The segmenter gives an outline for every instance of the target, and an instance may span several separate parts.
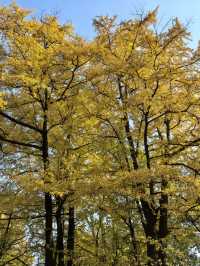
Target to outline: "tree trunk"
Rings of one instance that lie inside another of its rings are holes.
[[[52,230],[52,222],[53,224],[52,217],[52,199],[50,194],[49,193],[45,193],[45,213],[46,211],[45,220],[45,257],[45,266],[53,266],[54,264],[53,251],[53,247]]]
[[[53,210],[52,197],[49,192],[45,192],[45,266],[54,266],[54,257],[53,255],[54,251],[53,240]],[[42,155],[43,159],[44,175],[44,182],[46,183],[49,182],[45,180],[46,176],[46,173],[48,169],[49,164],[48,145],[48,120],[47,113],[48,107],[47,105],[48,93],[46,88],[44,98],[43,113],[44,111],[43,119],[42,140]]]
[[[67,266],[73,266],[74,256],[74,251],[75,235],[75,212],[74,207],[69,207],[69,211],[68,228],[68,232],[67,245],[68,257],[67,262]]]
[[[159,230],[159,236],[160,242],[159,257],[161,262],[162,262],[161,266],[166,266],[167,264],[167,260],[166,251],[165,251],[167,247],[166,243],[163,243],[163,239],[167,236],[169,232],[168,229],[168,208],[167,210],[168,202],[168,196],[166,193],[162,192],[161,196],[160,201],[160,211]],[[167,187],[167,181],[163,179],[162,182],[162,191]]]
[[[56,216],[57,230],[57,234],[56,251],[56,259],[58,263],[56,264],[59,266],[64,266],[64,231],[63,216],[63,201],[59,196],[57,199],[57,207]]]

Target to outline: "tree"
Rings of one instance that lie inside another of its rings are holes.
[[[183,140],[182,144],[177,142],[177,138],[184,135],[186,127],[191,127],[190,122],[184,122],[186,116],[191,122],[191,115],[189,111],[195,103],[192,93],[195,89],[194,78],[194,65],[200,58],[194,58],[191,50],[185,45],[189,34],[176,18],[173,22],[172,27],[165,32],[158,34],[151,28],[156,21],[156,9],[145,17],[134,21],[129,21],[116,25],[115,18],[101,17],[94,21],[98,34],[96,39],[97,47],[97,55],[94,63],[98,73],[93,74],[98,77],[90,82],[96,93],[98,109],[94,115],[107,127],[107,137],[111,136],[118,141],[118,145],[121,146],[121,154],[124,158],[121,167],[123,177],[120,186],[127,182],[131,184],[133,192],[132,196],[137,206],[146,239],[146,246],[148,261],[148,265],[167,265],[167,240],[170,232],[169,225],[169,217],[179,214],[177,207],[173,212],[168,211],[175,204],[170,201],[177,200],[177,186],[172,177],[180,174],[178,186],[186,185],[187,174],[183,173],[183,169],[173,168],[177,164],[171,162],[178,161],[183,155],[182,151],[186,149],[188,157],[188,147],[192,147],[194,143],[199,142],[198,138]],[[193,177],[190,184],[194,187],[195,178]],[[136,239],[134,253],[138,251]],[[139,261],[136,254],[135,263],[139,265]],[[94,66],[89,74],[92,78]],[[129,190],[126,186],[125,193]],[[187,193],[182,191],[180,195]]]
[[[33,19],[29,20],[25,19],[29,12],[19,8],[14,3],[10,6],[1,8],[0,14],[1,26],[1,32],[5,40],[5,49],[7,53],[7,57],[2,64],[3,71],[2,76],[2,86],[6,94],[7,105],[0,113],[2,120],[2,132],[0,136],[3,146],[8,147],[12,146],[18,161],[23,159],[26,163],[25,168],[25,179],[27,183],[35,180],[36,189],[38,184],[40,189],[43,184],[45,216],[45,265],[54,265],[56,258],[54,254],[53,223],[54,199],[53,195],[56,195],[57,211],[56,215],[58,231],[57,249],[64,248],[62,243],[64,235],[60,227],[61,211],[63,203],[63,197],[56,194],[56,189],[54,189],[54,183],[58,181],[57,177],[51,177],[51,157],[53,165],[54,158],[59,152],[55,143],[59,134],[64,140],[63,144],[67,145],[70,150],[77,149],[71,141],[71,133],[72,119],[76,114],[74,110],[75,99],[79,96],[80,85],[85,82],[81,75],[81,70],[88,60],[87,44],[80,38],[73,33],[70,25],[59,25],[55,16],[47,16],[43,17],[39,20]],[[64,265],[63,255],[58,257],[58,265]],[[59,250],[59,254],[63,254],[63,250]]]

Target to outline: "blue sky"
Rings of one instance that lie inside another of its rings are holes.
[[[75,27],[77,33],[88,39],[95,35],[92,26],[92,20],[95,16],[102,15],[118,15],[120,19],[130,18],[133,15],[138,11],[142,10],[147,11],[154,8],[159,5],[159,19],[162,25],[171,18],[176,16],[180,18],[182,22],[186,24],[189,23],[189,29],[192,33],[192,40],[191,46],[195,47],[200,37],[200,0],[126,0],[45,0],[16,0],[17,4],[23,7],[34,9],[37,14],[42,14],[46,12],[54,13],[58,12],[61,22],[71,21]],[[7,0],[0,0],[1,5],[5,5],[10,3],[13,1]]]

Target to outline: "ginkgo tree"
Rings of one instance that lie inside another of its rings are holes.
[[[199,96],[197,89],[198,72],[194,72],[199,59],[186,44],[189,34],[176,18],[172,22],[172,26],[165,32],[158,33],[153,30],[156,20],[156,9],[140,20],[126,21],[117,26],[115,18],[101,17],[94,21],[98,34],[96,40],[96,59],[88,72],[88,76],[96,96],[98,108],[94,116],[99,119],[106,129],[105,138],[109,136],[116,140],[121,148],[121,172],[113,173],[113,178],[117,180],[119,192],[133,199],[140,216],[141,223],[146,239],[147,265],[168,265],[170,259],[167,254],[172,250],[167,240],[171,234],[178,234],[170,228],[171,217],[182,216],[186,209],[191,207],[198,198],[197,181],[193,171],[189,174],[188,169],[193,170],[186,163],[179,163],[185,154],[189,157],[188,152],[192,151],[199,142],[199,138],[194,136],[192,138],[188,135],[196,126],[197,117],[192,110],[197,107]],[[140,266],[141,252],[135,256],[135,264]],[[138,242],[136,239],[134,253],[138,252]],[[191,200],[188,190],[193,191],[193,196]]]
[[[65,191],[57,189],[56,183],[68,182],[69,176],[65,168],[65,175],[53,175],[56,169],[52,170],[52,166],[56,160],[56,156],[65,156],[65,161],[69,158],[62,152],[61,145],[65,146],[66,153],[80,148],[86,144],[75,138],[74,134],[73,123],[78,123],[78,111],[75,105],[75,100],[79,95],[80,86],[84,86],[85,80],[81,74],[81,69],[87,64],[89,57],[88,45],[73,33],[71,25],[60,26],[55,16],[45,16],[38,20],[34,18],[30,20],[26,19],[29,12],[19,8],[15,4],[0,9],[1,30],[4,40],[4,45],[6,56],[2,63],[2,76],[1,80],[7,104],[4,109],[0,111],[2,128],[0,137],[6,152],[16,156],[11,163],[19,160],[23,168],[17,173],[18,167],[10,174],[25,190],[44,191],[45,227],[45,265],[54,265],[58,260],[58,265],[64,265],[63,236],[61,218],[62,206],[66,198],[67,186]],[[57,227],[57,240],[55,244],[53,235],[54,211],[56,211]],[[72,265],[71,253],[69,256],[68,265]],[[59,160],[55,166],[59,169]],[[69,245],[69,249],[74,248]]]

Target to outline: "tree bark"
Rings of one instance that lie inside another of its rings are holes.
[[[56,255],[57,265],[60,266],[64,266],[64,231],[63,214],[63,200],[59,197],[57,197],[57,208],[56,215],[57,233],[56,250]]]
[[[45,266],[55,266],[53,252],[54,254],[53,235],[53,210],[52,197],[50,193],[49,192],[45,192],[45,242]],[[46,173],[48,169],[49,162],[48,145],[48,120],[47,113],[48,107],[47,102],[48,96],[47,89],[46,89],[44,94],[43,113],[44,111],[43,119],[42,140],[42,154],[43,160],[44,176],[44,182],[47,183],[45,179],[46,177]]]
[[[73,266],[74,262],[74,252],[75,234],[75,211],[74,207],[69,207],[69,213],[68,226],[68,230],[67,247],[68,258],[67,261],[67,266]]]
[[[45,213],[46,211],[45,218],[45,256],[45,266],[54,266],[53,249],[52,229],[53,220],[52,217],[52,198],[50,194],[46,192],[45,195]]]

